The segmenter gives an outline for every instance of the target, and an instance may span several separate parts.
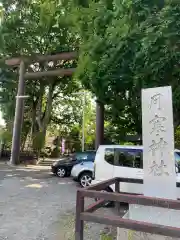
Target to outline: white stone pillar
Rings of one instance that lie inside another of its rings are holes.
[[[144,181],[143,187],[145,196],[170,199],[177,200],[176,175],[175,169],[174,148],[174,132],[173,121],[172,98],[172,92],[171,87],[167,87],[151,88],[142,90],[142,118],[143,140],[143,159]],[[124,217],[134,220],[169,226],[178,227],[180,226],[180,211],[163,208],[155,207],[143,206],[132,204],[131,203],[128,214]],[[166,237],[154,235],[146,233],[141,233],[130,231],[123,229],[118,229],[118,233],[117,240],[153,239],[163,240],[167,239]],[[175,238],[167,238],[171,240]]]

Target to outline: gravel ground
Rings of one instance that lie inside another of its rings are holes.
[[[16,169],[0,163],[0,240],[74,240],[74,219],[76,198],[77,184],[70,179],[60,179],[51,175],[47,169],[41,169],[37,168],[33,169],[22,168]],[[99,240],[101,232],[109,232],[110,230],[103,225],[95,224],[87,224],[85,228],[85,240]],[[109,214],[110,209],[102,210],[101,208],[100,212]]]
[[[114,240],[117,238],[116,235],[116,228],[111,227],[94,223],[86,223],[84,229],[84,240]],[[74,237],[74,212],[69,212],[68,214],[64,215],[64,216],[58,223],[57,221],[57,226],[61,226],[59,228],[59,233],[58,235],[60,240],[72,240],[76,239]],[[104,208],[97,211],[97,215],[99,213],[106,215],[115,214],[114,210],[105,208]],[[107,237],[108,235],[109,237],[109,238]],[[68,231],[66,230],[69,229]]]

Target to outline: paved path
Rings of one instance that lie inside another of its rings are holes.
[[[0,164],[0,240],[40,240],[56,240],[58,232],[52,226],[64,215],[69,211],[74,209],[76,197],[76,186],[74,182],[68,179],[60,179],[53,176],[46,170],[36,170],[21,168],[17,170],[13,168]]]
[[[74,221],[77,185],[77,184],[69,178],[64,179],[60,179],[50,174],[49,170],[37,167],[32,169],[23,167],[16,169],[4,164],[0,163],[0,240],[74,240]],[[85,228],[85,236],[84,240],[99,240],[100,231],[104,231],[104,226],[97,224],[88,224]],[[101,212],[109,214],[108,210],[101,209]]]

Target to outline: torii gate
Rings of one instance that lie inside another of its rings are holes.
[[[60,69],[38,72],[26,72],[26,64],[29,64],[37,62],[53,61],[64,60],[72,60],[77,58],[77,52],[65,52],[52,55],[35,55],[27,57],[22,56],[17,58],[13,58],[5,60],[5,64],[11,67],[19,66],[19,77],[18,90],[16,100],[16,104],[14,121],[12,142],[11,155],[10,164],[17,164],[19,161],[20,148],[21,138],[21,134],[23,121],[24,109],[24,99],[26,98],[25,93],[25,79],[34,79],[43,77],[62,76],[71,76],[75,72],[75,68],[64,69]],[[100,144],[103,144],[104,136],[104,108],[103,104],[96,100],[96,150]]]

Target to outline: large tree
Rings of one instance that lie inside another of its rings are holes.
[[[71,33],[69,29],[68,22],[63,18],[67,6],[60,3],[59,7],[55,9],[47,16],[44,11],[46,11],[46,5],[43,4],[44,1],[37,0],[33,1],[27,0],[22,1],[18,0],[17,1],[3,0],[1,4],[3,9],[3,20],[1,24],[1,37],[2,43],[0,51],[1,57],[8,57],[24,55],[28,56],[35,54],[51,54],[66,51],[71,51],[76,49],[76,43],[72,39]],[[61,92],[64,94],[68,94],[74,90],[79,88],[79,85],[75,78],[73,79],[69,77],[56,77],[52,78],[47,78],[31,80],[26,80],[26,94],[30,96],[26,101],[25,113],[24,117],[25,119],[23,128],[26,140],[27,135],[31,130],[33,140],[38,138],[39,148],[43,145],[46,133],[47,127],[51,119],[51,112],[53,103],[58,95],[57,92]],[[17,69],[8,70],[3,67],[1,73],[3,79],[0,90],[2,106],[1,109],[6,122],[12,127],[15,105],[15,98],[17,90],[17,82],[18,77],[17,73]],[[59,68],[60,67],[64,68],[73,67],[76,65],[76,61],[58,61],[49,63],[45,62],[41,64],[36,63],[28,66],[28,72],[40,71]],[[57,14],[61,19],[61,23],[57,24],[56,18]]]
[[[173,90],[174,120],[175,126],[178,126],[180,122],[180,90],[179,81],[180,77],[179,64],[179,59],[180,55],[179,44],[180,35],[179,31],[180,21],[180,5],[179,1],[152,1],[142,0],[112,1],[101,0],[97,1],[75,1],[77,7],[73,9],[73,14],[76,32],[80,39],[80,53],[77,71],[77,74],[86,88],[90,89],[103,103],[108,105],[112,122],[119,126],[119,130],[141,133],[141,108],[140,101],[142,88],[171,85]]]

